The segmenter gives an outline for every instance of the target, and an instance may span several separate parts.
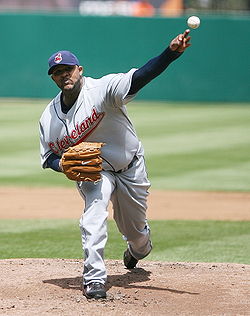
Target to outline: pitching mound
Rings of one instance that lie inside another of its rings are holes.
[[[108,296],[106,300],[87,300],[82,294],[81,284],[82,260],[54,259],[10,259],[0,261],[1,298],[0,315],[30,316],[35,315],[118,315],[239,315],[249,315],[250,305],[250,293],[249,288],[250,266],[240,264],[170,263],[141,261],[137,269],[129,270],[125,269],[121,261],[107,261],[108,277]]]

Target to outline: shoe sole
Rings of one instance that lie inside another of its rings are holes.
[[[128,251],[127,249],[124,253],[124,257],[123,261],[125,266],[127,269],[131,269],[135,268],[137,263],[138,263],[138,260],[136,259],[129,253],[129,255],[127,255],[127,251]],[[130,256],[129,260],[128,257],[128,256]]]
[[[91,295],[88,294],[84,291],[83,291],[83,295],[88,299],[105,299],[107,297],[106,293],[98,293]]]

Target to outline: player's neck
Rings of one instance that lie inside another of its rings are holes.
[[[71,108],[76,101],[79,95],[79,93],[75,94],[70,94],[63,92],[61,101],[62,100],[65,107]]]
[[[64,108],[68,108],[68,110],[73,106],[77,99],[80,93],[82,86],[82,81],[80,81],[78,85],[77,85],[71,90],[64,90],[62,91],[61,100],[62,105]]]

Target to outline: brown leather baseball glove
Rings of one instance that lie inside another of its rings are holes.
[[[101,152],[100,148],[104,145],[104,143],[90,142],[83,142],[77,145],[69,147],[64,153],[62,157],[60,162],[61,168],[64,173],[70,180],[79,181],[98,181],[102,178],[100,173],[102,169],[102,159],[100,156]]]

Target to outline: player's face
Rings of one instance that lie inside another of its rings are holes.
[[[80,87],[80,83],[82,79],[83,68],[80,66],[74,65],[76,66],[66,65],[60,65],[56,66],[51,76],[51,77],[57,85],[62,91],[72,91],[72,90]]]

